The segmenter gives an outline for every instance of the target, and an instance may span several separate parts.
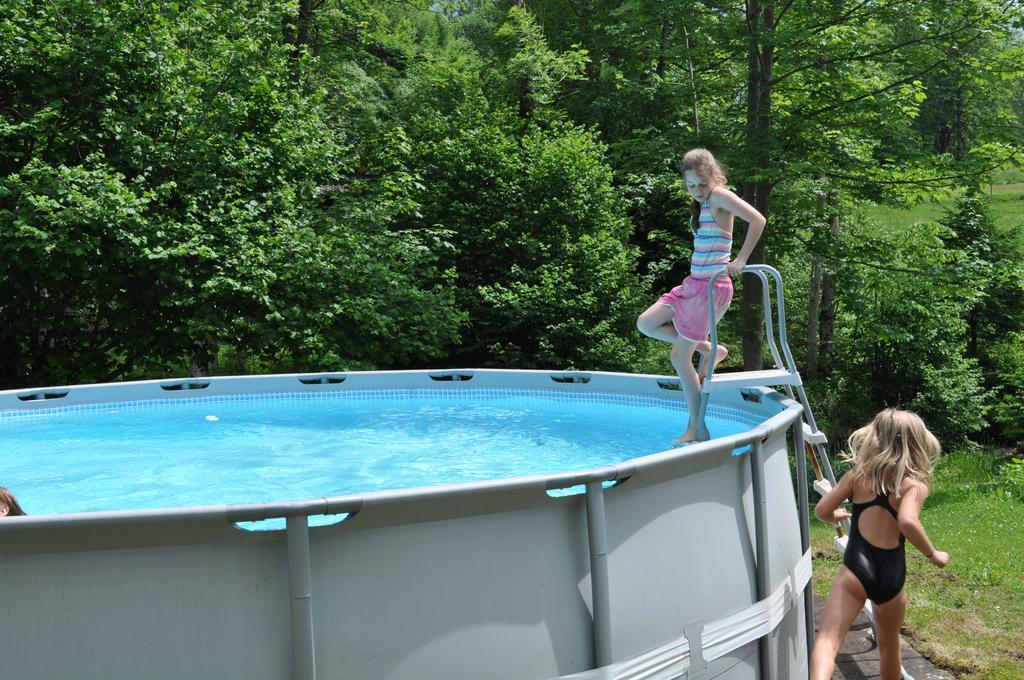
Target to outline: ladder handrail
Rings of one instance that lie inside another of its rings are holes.
[[[786,327],[783,286],[781,274],[773,267],[763,264],[745,265],[742,272],[756,275],[762,283],[762,300],[767,337],[770,349],[777,368],[796,373],[796,364],[788,345],[788,335]],[[710,357],[714,357],[717,352],[718,343],[714,299],[714,285],[718,278],[728,271],[724,268],[711,275],[707,289],[708,298]],[[778,329],[779,343],[782,347],[785,359],[780,354],[776,342],[774,325],[772,319],[772,310],[768,279],[766,273],[773,277],[775,284],[776,302],[778,313]],[[713,380],[713,364],[708,369],[707,380]]]
[[[776,368],[786,368],[783,362],[775,342],[773,322],[771,311],[771,303],[768,279],[763,272],[754,272],[761,281],[762,293],[762,305],[764,312],[765,336],[768,341],[771,354],[775,363]]]
[[[762,285],[762,300],[767,339],[776,367],[798,376],[797,366],[788,342],[783,283],[781,275],[774,267],[764,264],[745,265],[742,272],[757,275]],[[714,285],[718,278],[728,271],[724,268],[712,274],[708,286],[708,297],[710,344],[709,358],[716,356],[718,346],[713,294]],[[785,385],[785,392],[792,398],[798,396],[805,410],[805,417],[813,432],[819,430],[803,388],[799,388],[795,396],[790,385]],[[775,331],[772,320],[772,311],[768,275],[774,280],[776,303],[778,318],[778,340],[782,347],[782,356],[775,341]],[[701,366],[707,373],[706,381],[712,381],[714,373],[713,361],[711,366]],[[834,483],[831,465],[826,463],[827,476]]]

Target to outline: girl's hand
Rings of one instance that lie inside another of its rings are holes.
[[[729,263],[727,266],[727,274],[734,277],[741,274],[743,269],[747,264],[746,260],[744,260],[737,258]]]
[[[840,507],[833,511],[832,518],[832,524],[838,524],[852,517],[851,513],[844,508]]]
[[[940,568],[944,568],[948,563],[950,558],[947,552],[937,550],[927,557],[931,563]]]

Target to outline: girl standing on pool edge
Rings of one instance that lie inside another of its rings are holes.
[[[689,420],[687,429],[675,442],[681,444],[696,441],[699,427],[700,382],[693,364],[693,353],[698,350],[707,358],[711,346],[707,339],[710,331],[707,289],[711,276],[724,268],[730,275],[717,278],[714,291],[715,319],[717,323],[730,305],[734,291],[730,277],[740,274],[763,232],[766,220],[762,214],[728,188],[723,170],[709,151],[699,148],[688,151],[683,158],[684,181],[692,199],[690,226],[695,238],[690,275],[641,314],[637,321],[637,328],[647,336],[672,343],[671,361],[680,379],[688,406]],[[733,239],[733,220],[736,215],[749,224],[747,234],[738,256],[730,262]],[[719,344],[713,361],[705,361],[707,372],[727,356],[728,350]]]
[[[901,676],[900,633],[906,610],[907,597],[904,586],[906,572],[905,539],[909,540],[935,567],[944,568],[950,559],[948,553],[935,549],[921,523],[919,514],[930,489],[933,467],[941,452],[940,444],[917,415],[908,411],[886,409],[876,415],[872,422],[856,431],[849,438],[847,460],[855,464],[816,505],[814,513],[822,521],[833,523],[851,519],[850,532],[841,567],[833,580],[821,618],[811,660],[810,680],[830,680],[833,674],[836,655],[847,632],[868,598],[873,602],[882,680],[898,680]],[[853,514],[840,507],[848,498],[852,502]]]

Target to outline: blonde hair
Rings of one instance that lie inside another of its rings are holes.
[[[871,423],[853,432],[848,440],[849,453],[843,459],[854,464],[854,470],[876,493],[886,495],[893,493],[899,498],[903,479],[909,477],[921,481],[930,488],[932,484],[932,470],[941,453],[941,445],[935,436],[929,431],[921,418],[913,412],[890,408],[879,412]]]
[[[684,155],[682,164],[683,172],[692,171],[713,187],[727,185],[727,179],[723,169],[711,152],[703,148],[693,148]],[[692,230],[696,231],[699,227],[699,219],[701,206],[698,201],[692,201],[690,225]]]

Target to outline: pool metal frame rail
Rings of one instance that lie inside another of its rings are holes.
[[[586,487],[593,591],[595,670],[560,677],[554,680],[610,680],[671,679],[700,680],[706,676],[707,663],[756,639],[759,643],[759,677],[763,680],[777,680],[777,665],[769,640],[785,613],[803,596],[808,664],[811,656],[814,626],[812,597],[807,465],[803,455],[796,454],[800,538],[803,557],[791,571],[789,581],[771,591],[768,542],[767,499],[764,471],[764,443],[769,437],[767,425],[744,435],[698,443],[686,449],[694,454],[717,442],[727,442],[731,450],[750,445],[749,466],[752,480],[756,566],[757,602],[745,609],[713,622],[695,621],[685,625],[680,637],[636,657],[613,663],[611,659],[611,626],[606,603],[609,589],[606,565],[605,523],[602,482],[614,480],[604,477],[590,478],[601,471],[568,480],[571,486],[585,481]],[[802,421],[797,417],[789,427],[794,452],[801,452],[804,446]],[[552,481],[550,489],[565,488],[565,484]]]
[[[604,504],[604,483],[630,478],[632,468],[628,463],[579,474],[551,476],[547,484],[549,492],[583,484],[586,488],[588,541],[590,547],[591,593],[593,605],[594,671],[562,676],[566,680],[581,680],[601,678],[627,679],[635,677],[682,678],[696,680],[705,676],[708,661],[704,654],[706,622],[693,622],[683,629],[684,644],[676,643],[676,657],[671,659],[667,674],[650,674],[652,665],[665,665],[664,653],[646,659],[636,658],[613,665],[611,651],[610,587],[607,560],[608,550]],[[356,512],[361,504],[334,503],[325,500],[327,507],[294,504],[284,508],[268,506],[259,518],[287,516],[289,577],[292,618],[292,680],[316,680],[313,634],[308,515]],[[729,451],[751,445],[750,465],[753,482],[758,601],[746,611],[730,614],[730,620],[750,619],[741,630],[734,628],[729,634],[741,639],[756,633],[760,641],[761,668],[767,680],[775,680],[775,664],[767,641],[781,617],[772,617],[765,603],[771,595],[768,554],[767,494],[765,488],[763,443],[769,436],[762,427],[745,436],[732,437],[728,444]],[[804,576],[793,573],[786,596],[791,603],[801,591],[804,598],[809,663],[814,620],[811,598],[809,550],[810,546],[807,463],[798,452],[797,457],[801,547],[805,555]],[[801,452],[804,448],[802,423],[797,419],[791,427],[794,451]],[[742,645],[735,644],[718,650],[717,657]],[[711,449],[698,443],[692,448],[695,456],[698,447]],[[802,591],[796,587],[805,581]],[[233,520],[241,521],[242,513]],[[245,513],[246,520],[255,518]]]
[[[594,669],[558,677],[567,680],[678,678],[697,680],[706,676],[708,663],[759,639],[759,678],[775,680],[777,675],[769,639],[789,610],[803,597],[808,635],[808,660],[813,630],[810,590],[810,562],[806,462],[797,454],[799,523],[802,558],[789,571],[789,576],[772,591],[769,574],[768,526],[763,444],[784,426],[790,433],[795,452],[803,450],[802,407],[791,400],[782,400],[784,410],[749,432],[695,444],[683,449],[647,456],[698,459],[732,456],[736,450],[750,445],[749,466],[753,498],[757,601],[746,608],[714,621],[693,621],[684,626],[679,637],[639,655],[617,661],[612,658],[613,635],[610,596],[612,585],[607,561],[609,553],[606,530],[605,485],[627,481],[637,470],[637,462],[629,461],[586,471],[544,476],[544,485],[549,491],[585,485],[587,530],[592,604]],[[291,680],[316,680],[314,613],[316,601],[312,586],[309,515],[357,514],[372,497],[394,495],[387,492],[358,496],[345,496],[286,503],[199,507],[186,509],[82,513],[62,516],[32,516],[7,518],[0,522],[0,532],[45,531],[48,526],[116,528],[128,523],[174,519],[206,520],[219,518],[230,523],[286,518],[287,572],[291,622]],[[406,496],[452,497],[494,482],[404,491]],[[538,477],[503,480],[505,486],[536,484]]]

